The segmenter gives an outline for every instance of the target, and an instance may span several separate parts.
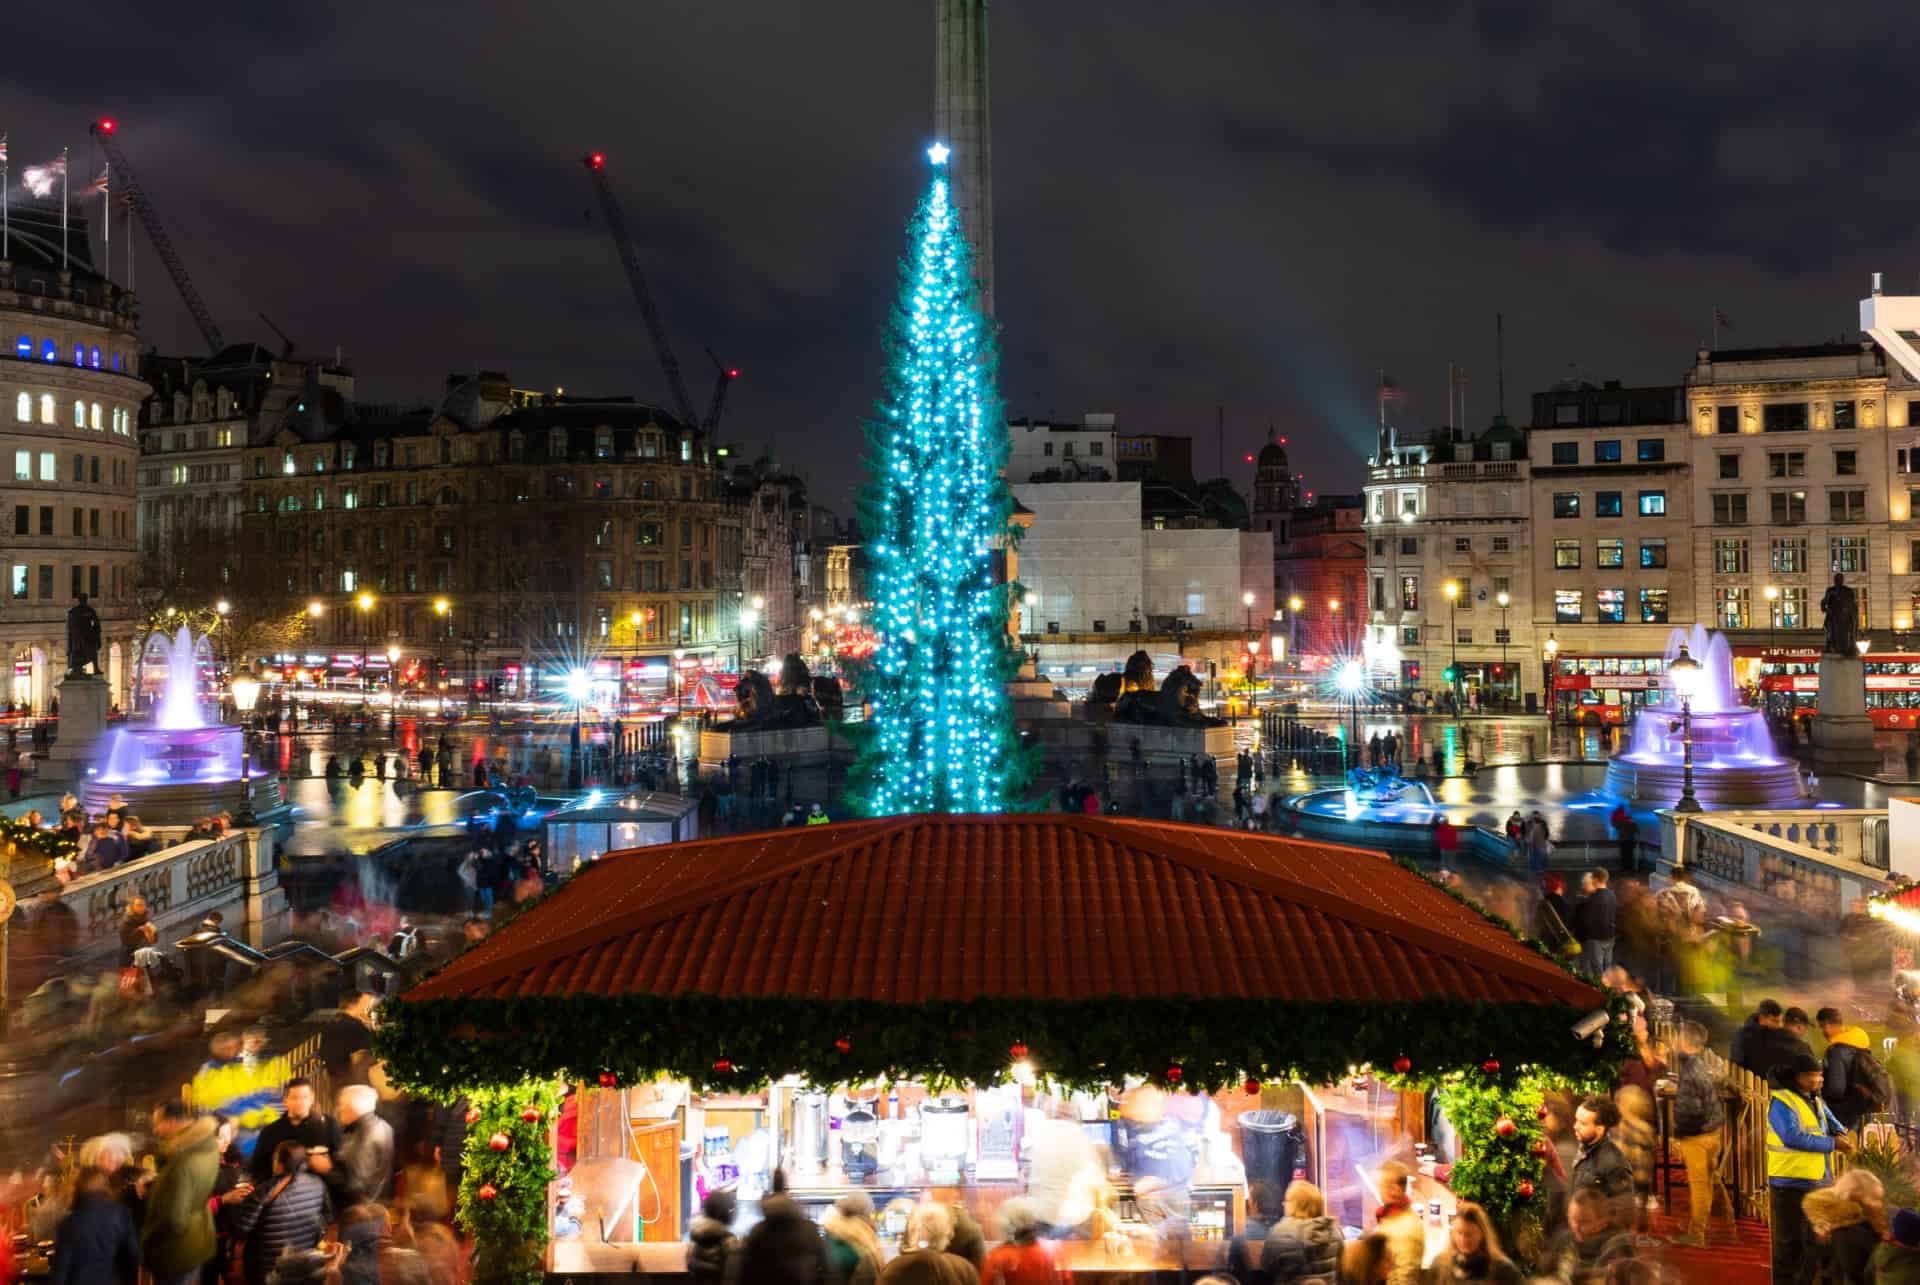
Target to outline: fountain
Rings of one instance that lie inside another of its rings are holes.
[[[1691,631],[1675,628],[1664,652],[1669,665],[1684,646],[1701,667],[1691,706],[1695,796],[1704,804],[1783,806],[1801,797],[1802,786],[1796,765],[1778,755],[1762,712],[1741,703],[1734,685],[1731,652],[1725,636],[1695,623]],[[1659,690],[1664,699],[1646,704],[1635,720],[1630,745],[1608,762],[1606,792],[1625,800],[1668,803],[1678,800],[1682,791],[1684,752],[1680,700],[1668,681]]]
[[[109,733],[105,751],[87,778],[84,790],[89,809],[101,807],[115,794],[124,797],[130,809],[150,822],[182,821],[224,810],[237,810],[256,784],[273,788],[270,782],[244,781],[242,728],[206,722],[200,704],[201,673],[213,664],[208,641],[183,625],[171,638],[159,631],[150,637],[142,653],[142,673],[158,672],[162,677],[152,725],[143,727],[123,726]]]

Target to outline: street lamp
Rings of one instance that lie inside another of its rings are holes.
[[[1245,632],[1251,633],[1251,608],[1256,598],[1252,591],[1244,591],[1242,595],[1244,614],[1244,626]]]
[[[1336,674],[1336,688],[1349,699],[1351,712],[1351,730],[1348,748],[1350,754],[1356,754],[1359,741],[1358,696],[1365,683],[1365,669],[1359,661],[1350,660],[1341,665]]]
[[[250,675],[243,675],[234,679],[231,685],[231,695],[240,718],[242,733],[242,793],[241,806],[234,823],[242,827],[254,825],[257,819],[253,811],[250,778],[250,755],[246,726],[248,717],[255,708],[260,691],[260,683]]]
[[[575,722],[572,730],[569,775],[569,788],[575,790],[582,788],[582,710],[591,693],[591,676],[582,668],[574,668],[567,673],[565,691],[575,710]]]
[[[1457,722],[1460,715],[1460,679],[1458,661],[1457,605],[1460,594],[1460,585],[1455,581],[1447,581],[1442,589],[1450,605],[1450,634],[1452,639],[1451,662],[1446,676],[1449,682]]]
[[[1694,793],[1693,770],[1693,744],[1691,734],[1691,697],[1701,675],[1702,665],[1691,656],[1683,642],[1677,655],[1666,668],[1675,690],[1681,697],[1681,727],[1683,742],[1683,773],[1682,794],[1675,806],[1676,812],[1700,812],[1702,808]]]
[[[355,600],[360,615],[359,628],[362,643],[360,674],[363,696],[368,689],[368,680],[367,676],[368,656],[367,640],[368,626],[367,616],[375,604],[374,595],[362,591]]]
[[[1503,590],[1496,594],[1496,601],[1501,613],[1500,641],[1502,658],[1501,671],[1503,682],[1502,699],[1504,703],[1508,698],[1504,686],[1508,671],[1508,650],[1510,639],[1507,622],[1507,615],[1511,600],[1510,594]]]
[[[1543,647],[1544,658],[1543,675],[1543,696],[1547,707],[1546,711],[1550,728],[1554,725],[1555,710],[1554,705],[1554,681],[1557,652],[1560,646],[1551,631]]]
[[[1248,681],[1249,706],[1253,706],[1255,680],[1257,676],[1257,670],[1261,641],[1257,637],[1248,639],[1246,644],[1249,656],[1246,672]]]
[[[756,627],[759,619],[759,605],[765,601],[757,596],[751,601],[756,605],[742,608],[739,615],[739,626],[737,630],[736,667],[737,672],[744,673],[744,654],[746,633]]]

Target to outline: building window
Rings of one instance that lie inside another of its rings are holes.
[[[1401,556],[1417,556],[1419,552],[1419,537],[1401,537],[1399,544]]]
[[[1557,442],[1552,444],[1552,463],[1556,465],[1572,465],[1578,463],[1578,442]]]
[[[1713,541],[1714,558],[1713,566],[1716,574],[1746,574],[1750,569],[1750,552],[1749,541],[1743,537],[1717,538]]]
[[[1715,620],[1721,629],[1743,629],[1748,626],[1750,613],[1750,590],[1743,586],[1718,586],[1715,590]]]
[[[1402,643],[1407,646],[1417,646],[1420,641],[1420,631],[1419,626],[1404,626],[1401,631]]]
[[[1773,572],[1792,574],[1805,573],[1808,568],[1808,542],[1806,537],[1772,538],[1770,546],[1770,567]]]
[[[1555,518],[1577,518],[1580,514],[1580,495],[1577,491],[1568,493],[1554,493],[1552,500],[1552,513]]]
[[[596,430],[595,441],[595,457],[599,459],[612,459],[614,452],[613,433],[610,427],[601,427]]]
[[[1775,524],[1800,524],[1806,522],[1806,491],[1770,491],[1770,521]]]
[[[39,480],[45,482],[58,482],[57,456],[54,452],[44,451],[39,453]]]
[[[1851,400],[1838,400],[1833,403],[1832,412],[1832,427],[1837,430],[1849,430],[1856,427],[1856,403]]]
[[[1745,525],[1748,521],[1748,492],[1714,492],[1711,497],[1713,520],[1716,525]]]
[[[1642,463],[1651,462],[1662,462],[1665,458],[1665,444],[1664,439],[1639,439],[1636,444],[1637,450],[1637,460]]]
[[[1665,588],[1643,588],[1639,590],[1640,608],[1640,618],[1643,623],[1665,624],[1669,622],[1669,591]]]
[[[1510,537],[1502,535],[1492,537],[1492,553],[1509,553],[1511,549]]]
[[[597,588],[603,591],[610,591],[614,588],[613,565],[611,561],[606,559],[595,560],[595,575]]]
[[[1793,629],[1806,627],[1809,592],[1805,586],[1788,586],[1783,589],[1780,599],[1773,607],[1778,627]]]
[[[1643,569],[1664,568],[1668,565],[1667,542],[1664,538],[1643,539],[1640,543],[1640,565]]]
[[[57,363],[59,359],[59,353],[58,346],[55,340],[50,338],[43,340],[41,354],[44,363]],[[52,596],[48,594],[43,596]]]
[[[40,423],[47,426],[53,426],[56,421],[56,402],[52,394],[41,394],[39,406],[40,414]]]
[[[1762,408],[1762,426],[1764,432],[1786,432],[1805,431],[1808,427],[1808,403],[1768,404]]]
[[[1454,537],[1454,552],[1458,554],[1470,554],[1472,549],[1472,542],[1470,537]]]
[[[1641,516],[1664,516],[1667,512],[1667,499],[1665,490],[1654,490],[1638,492],[1638,511]]]
[[[43,601],[50,600],[54,597],[54,576],[55,568],[49,564],[40,564],[37,569],[38,593],[39,599]]]
[[[1054,453],[1053,448],[1054,444],[1051,440],[1043,441],[1043,457],[1052,457]]]
[[[1621,459],[1621,444],[1619,440],[1601,440],[1594,443],[1594,459],[1596,463],[1619,463]]]
[[[1622,516],[1622,493],[1618,491],[1596,491],[1595,508],[1595,516],[1601,518],[1618,517]]]
[[[1582,591],[1577,589],[1555,589],[1555,620],[1559,623],[1579,623],[1582,618]]]
[[[1401,600],[1401,609],[1406,612],[1413,612],[1419,610],[1419,577],[1410,575],[1402,577],[1400,590]]]
[[[1805,475],[1805,451],[1773,451],[1768,453],[1768,476],[1772,478],[1800,477]]]
[[[1864,536],[1837,536],[1830,539],[1831,571],[1845,573],[1863,573],[1867,572],[1868,550],[1868,539]]]
[[[1493,641],[1495,645],[1506,646],[1511,643],[1511,631],[1507,628],[1495,627]]]
[[[1554,565],[1557,570],[1579,569],[1581,562],[1581,543],[1577,540],[1555,540],[1554,545]]]
[[[24,564],[11,564],[10,584],[11,596],[14,600],[26,600],[29,595],[29,583],[28,566]]]
[[[1469,627],[1455,629],[1455,643],[1461,645],[1471,645],[1473,641],[1473,630]]]
[[[1624,541],[1617,538],[1609,538],[1596,541],[1596,566],[1602,568],[1616,568],[1624,566]]]
[[[1740,430],[1739,407],[1726,405],[1716,407],[1716,431],[1720,434],[1737,434]]]
[[[1625,590],[1621,588],[1601,588],[1596,590],[1596,620],[1601,623],[1625,623]]]
[[[1866,521],[1866,492],[1862,490],[1836,490],[1828,492],[1829,508],[1829,521],[1835,523],[1857,523]]]
[[[1857,461],[1857,454],[1855,450],[1834,450],[1834,473],[1839,476],[1849,476],[1858,474]]]
[[[693,458],[692,449],[693,444],[690,437],[682,437],[680,444],[680,458],[682,463],[691,463]]]

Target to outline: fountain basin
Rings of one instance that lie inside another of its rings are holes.
[[[115,795],[122,797],[128,810],[150,823],[176,824],[224,811],[239,812],[250,794],[256,814],[281,805],[278,782],[270,778],[242,781],[243,732],[240,727],[216,725],[190,728],[120,727],[109,734],[99,766],[86,777],[80,792],[89,811],[103,810]]]
[[[1759,805],[1769,807],[1788,806],[1803,796],[1803,785],[1795,764],[1779,760],[1751,761],[1732,758],[1694,763],[1694,796],[1704,805]],[[1671,805],[1679,799],[1683,790],[1684,765],[1669,760],[1643,760],[1631,755],[1620,755],[1608,760],[1605,793],[1624,800]]]

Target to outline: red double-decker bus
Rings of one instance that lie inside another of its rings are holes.
[[[1554,660],[1552,687],[1553,717],[1560,722],[1592,725],[1629,723],[1659,688],[1666,664],[1662,656],[1579,654],[1560,653]]]
[[[1920,729],[1920,653],[1868,653],[1863,662],[1867,712],[1877,729]],[[1777,720],[1812,712],[1816,708],[1818,684],[1818,653],[1812,649],[1801,649],[1791,653],[1768,652],[1763,658],[1759,682],[1769,715]]]

